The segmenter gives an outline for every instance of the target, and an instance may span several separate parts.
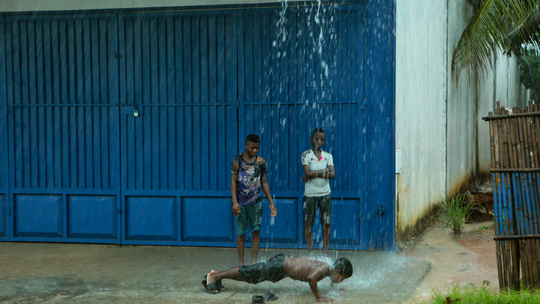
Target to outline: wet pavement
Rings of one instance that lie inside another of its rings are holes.
[[[401,254],[431,263],[431,268],[429,272],[416,289],[409,303],[421,303],[429,300],[434,291],[445,291],[457,284],[461,285],[472,284],[478,286],[483,286],[487,289],[495,292],[499,291],[499,284],[496,257],[493,222],[483,222],[479,223],[466,224],[463,234],[457,237],[452,234],[449,228],[441,230],[442,224],[438,223],[431,226],[426,232],[416,239],[415,243],[409,248],[404,249]]]
[[[0,243],[0,302],[11,303],[133,303],[140,302],[163,303],[250,303],[252,295],[270,291],[280,298],[272,303],[307,303],[316,301],[307,283],[294,281],[288,278],[276,283],[265,282],[257,285],[231,281],[223,281],[229,290],[218,295],[206,294],[201,284],[202,276],[212,269],[225,269],[237,266],[236,249],[223,249],[184,247],[122,246],[69,244],[23,243]],[[331,254],[349,258],[355,267],[353,277],[340,284],[350,290],[346,292],[329,292],[330,282],[328,278],[319,283],[320,295],[334,297],[341,303],[384,303],[405,300],[419,284],[430,268],[429,263],[395,253],[338,251]],[[281,252],[294,256],[303,256],[308,252],[304,250],[261,250],[259,259],[263,260]]]
[[[0,303],[251,303],[251,296],[257,294],[261,295],[268,290],[280,298],[272,303],[314,303],[315,299],[307,283],[295,281],[287,278],[277,283],[266,282],[255,285],[232,281],[223,281],[228,290],[218,295],[212,295],[205,293],[201,283],[202,277],[212,269],[222,270],[237,266],[236,248],[219,248],[103,245],[32,243],[0,243]],[[344,292],[330,291],[330,281],[327,277],[319,283],[320,295],[336,298],[337,303],[394,303],[417,300],[427,300],[433,288],[451,286],[458,282],[480,283],[489,279],[494,290],[498,288],[494,246],[492,229],[478,229],[479,225],[468,225],[463,237],[455,239],[448,230],[442,230],[436,226],[432,227],[405,250],[397,253],[375,252],[331,251],[331,258],[344,257],[350,259],[354,267],[354,276],[339,285],[350,290]],[[296,257],[307,255],[307,250],[260,250],[259,260],[267,259],[278,253],[285,253]],[[250,250],[246,249],[246,256],[250,257]]]

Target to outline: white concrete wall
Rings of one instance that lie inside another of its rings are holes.
[[[253,4],[277,2],[280,0],[0,0],[0,12],[40,11],[82,10],[95,9],[139,8],[162,7],[196,6],[215,5],[246,4],[253,3]],[[287,0],[287,2],[295,2],[301,0]]]
[[[476,146],[477,108],[476,73],[465,70],[461,71],[458,81],[452,70],[452,54],[468,21],[472,15],[472,7],[467,0],[448,0],[448,15],[447,56],[446,60],[447,66],[447,138],[447,195],[451,196],[460,190],[462,186],[467,184],[472,176],[476,174],[477,160]]]
[[[440,201],[440,197],[445,195],[445,149],[446,141],[445,120],[446,110],[445,99],[447,68],[446,55],[446,4],[438,0],[417,1],[413,0],[396,1],[396,148],[402,150],[402,172],[397,175],[397,223],[398,235],[413,227],[420,218],[426,215],[432,205]]]
[[[481,117],[488,116],[488,112],[493,111],[495,99],[495,78],[496,70],[491,68],[480,72],[478,79],[478,111],[477,116],[478,132],[477,136],[478,146],[478,161],[479,165],[478,170],[481,175],[488,175],[491,167],[490,149],[489,124],[481,119],[483,118]]]
[[[430,219],[429,211],[440,203],[440,197],[452,196],[459,191],[471,186],[482,177],[488,176],[490,166],[489,125],[481,119],[493,110],[495,101],[499,100],[504,105],[523,107],[528,99],[528,93],[519,82],[519,69],[515,59],[499,54],[499,61],[482,73],[462,71],[458,80],[452,70],[452,54],[467,23],[472,14],[472,7],[467,0],[426,1],[396,0],[396,147],[402,150],[402,172],[396,175],[397,232],[398,238],[421,228],[422,219]]]

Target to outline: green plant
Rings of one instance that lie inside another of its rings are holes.
[[[425,303],[480,303],[484,304],[521,303],[527,304],[540,303],[540,295],[537,291],[525,289],[520,291],[496,292],[487,289],[488,281],[484,281],[482,286],[476,286],[471,284],[464,286],[457,285],[453,287],[445,292],[434,291],[431,301]]]
[[[477,231],[486,230],[494,227],[494,223],[490,223],[492,224],[482,226],[472,230],[470,231]]]
[[[450,202],[445,199],[441,197],[442,201],[442,206],[448,217],[444,219],[440,217],[434,219],[441,221],[444,225],[443,228],[451,227],[455,235],[456,234],[461,234],[465,222],[472,212],[470,209],[470,204],[466,202],[466,197],[467,193],[464,193],[452,198]]]
[[[535,50],[525,50],[523,56],[517,57],[520,67],[520,80],[523,85],[528,89],[533,90],[530,92],[536,96],[540,91],[540,57]]]

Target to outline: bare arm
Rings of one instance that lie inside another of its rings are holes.
[[[269,202],[269,204],[271,212],[271,216],[274,217],[277,215],[277,210],[275,206],[272,198],[270,192],[269,186],[265,175],[262,175],[261,178],[261,183],[263,190],[264,193]]]
[[[320,170],[311,170],[309,166],[310,165],[303,165],[303,169],[305,174],[305,176],[307,179],[318,178],[316,177],[323,178],[327,178],[329,173],[330,173],[330,169],[328,168]]]
[[[328,179],[334,179],[335,177],[335,167],[333,165],[329,165],[331,166],[328,166],[329,171],[328,175]]]
[[[231,173],[231,186],[232,206],[232,210],[235,215],[238,216],[240,212],[240,207],[237,201],[236,192],[238,176],[237,174]]]
[[[324,297],[320,297],[318,290],[318,281],[325,277],[325,272],[328,270],[324,267],[318,267],[314,269],[313,269],[309,275],[308,278],[308,282],[311,290],[315,297],[318,303],[319,302],[324,302],[328,303],[335,302],[335,299],[331,298]]]

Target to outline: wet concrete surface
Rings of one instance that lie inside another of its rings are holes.
[[[314,303],[315,299],[307,283],[295,281],[287,278],[277,283],[266,282],[255,285],[232,281],[223,281],[228,290],[218,295],[212,295],[205,293],[201,283],[203,276],[212,269],[222,270],[237,266],[236,248],[91,245],[86,244],[14,243],[0,243],[0,303],[251,303],[251,296],[269,291],[280,298],[272,303]],[[396,303],[426,299],[432,288],[445,288],[459,282],[481,282],[488,279],[494,288],[498,288],[494,241],[487,242],[494,235],[489,229],[469,232],[473,226],[467,227],[464,237],[454,239],[448,229],[442,231],[435,226],[431,228],[406,249],[399,253],[373,252],[331,251],[331,258],[345,257],[350,259],[354,267],[354,276],[339,285],[350,290],[344,292],[330,291],[330,282],[328,278],[319,282],[320,295],[336,298],[338,303]],[[307,250],[260,250],[259,260],[264,260],[278,253],[285,253],[296,257],[307,255]],[[246,250],[246,256],[250,256],[250,250]]]
[[[205,293],[201,283],[203,276],[212,269],[222,270],[237,266],[237,254],[234,248],[227,249],[184,247],[131,246],[31,243],[0,243],[0,302],[5,303],[189,303],[250,303],[252,295],[270,291],[280,298],[272,303],[307,303],[316,302],[307,283],[294,281],[288,278],[276,283],[266,282],[253,286],[242,282],[224,281],[229,290],[218,295],[212,295]],[[332,256],[348,257],[354,265],[354,276],[339,285],[350,290],[345,292],[329,291],[331,281],[327,278],[318,284],[321,295],[334,297],[341,303],[384,303],[401,301],[408,298],[412,290],[416,288],[430,268],[429,262],[422,261],[396,253],[371,252],[332,251]],[[281,252],[294,256],[306,256],[307,250],[260,250],[259,259],[263,260]]]
[[[483,222],[481,223],[466,224],[463,234],[459,236],[454,236],[449,228],[441,230],[442,224],[438,223],[431,226],[425,233],[421,235],[411,247],[403,250],[402,254],[422,260],[431,264],[431,269],[421,283],[416,289],[408,303],[421,303],[429,300],[434,291],[444,292],[454,286],[472,284],[478,286],[484,286],[488,289],[495,292],[499,291],[499,284],[496,257],[493,222]]]

